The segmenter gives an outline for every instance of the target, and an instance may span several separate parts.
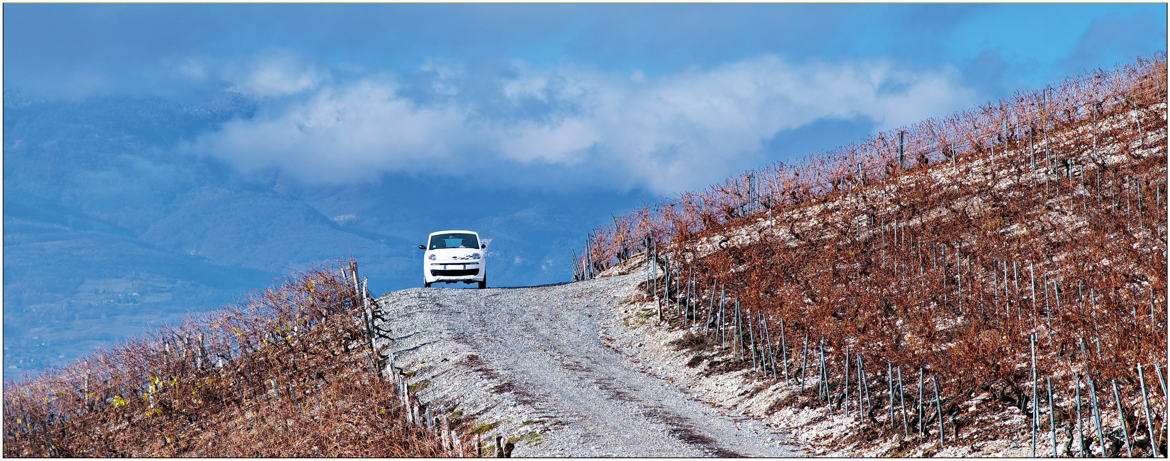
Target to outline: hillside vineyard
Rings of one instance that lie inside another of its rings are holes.
[[[379,375],[379,358],[372,348],[373,329],[366,286],[359,278],[355,261],[346,267],[310,270],[290,278],[278,286],[256,293],[240,303],[99,353],[90,354],[64,368],[5,385],[4,457],[399,457],[447,457],[471,455],[459,418],[453,425],[419,424],[418,403],[399,393]]]
[[[689,327],[736,353],[763,376],[805,386],[834,411],[856,412],[869,427],[943,444],[977,436],[969,428],[984,427],[1001,434],[1030,433],[1034,452],[1037,437],[1059,439],[1067,455],[1166,455],[1166,257],[1167,93],[1164,55],[1110,71],[1068,80],[1060,85],[891,132],[810,159],[801,166],[774,165],[633,213],[592,232],[574,270],[576,278],[591,278],[643,251],[651,256],[646,287],[663,305],[662,317],[672,325]],[[1006,409],[1025,415],[1024,424],[989,424],[986,416]]]

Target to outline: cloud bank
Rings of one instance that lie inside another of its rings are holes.
[[[568,64],[540,68],[519,61],[492,68],[428,65],[414,71],[338,79],[288,58],[258,62],[232,88],[262,97],[261,109],[250,118],[230,121],[195,141],[191,148],[245,170],[275,170],[309,184],[337,184],[373,180],[387,173],[419,174],[443,178],[509,182],[520,171],[539,177],[526,179],[529,184],[546,177],[550,188],[562,183],[622,189],[640,188],[663,196],[697,188],[770,160],[765,145],[779,133],[826,119],[866,119],[878,129],[889,129],[975,104],[975,92],[961,86],[961,76],[953,67],[907,70],[888,60],[792,63],[769,54],[750,59],[666,75],[606,72]]]

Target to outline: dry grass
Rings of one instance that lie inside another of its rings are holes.
[[[1165,454],[1165,394],[1150,364],[1166,365],[1166,59],[1160,58],[1067,82],[1047,93],[1030,94],[908,128],[904,161],[899,167],[897,133],[885,133],[796,167],[780,166],[709,189],[625,218],[639,223],[623,241],[650,240],[677,280],[697,281],[700,325],[710,323],[706,307],[716,285],[753,312],[764,313],[774,336],[782,319],[787,327],[790,367],[797,366],[799,340],[824,341],[830,380],[839,385],[845,354],[864,357],[874,394],[886,392],[886,360],[913,378],[923,369],[927,396],[933,397],[931,378],[938,378],[948,436],[968,434],[990,413],[1027,410],[1039,400],[1047,427],[1044,377],[1053,378],[1057,425],[1069,430],[1074,413],[1072,397],[1076,383],[1087,400],[1087,376],[1094,378],[1105,424],[1110,453],[1116,455],[1121,434],[1110,382],[1117,380],[1134,453],[1148,453],[1150,444],[1135,367],[1142,362],[1160,449]],[[586,246],[596,273],[624,260],[613,252],[614,229],[599,229]],[[1029,334],[1036,335],[1040,398],[1032,400]],[[892,432],[881,410],[866,419]],[[1017,434],[1027,427],[991,427],[992,433]],[[1085,439],[1096,436],[1086,418]],[[758,184],[761,200],[748,201]],[[916,392],[916,378],[906,388]]]
[[[4,399],[4,455],[24,457],[62,456],[71,457],[156,457],[185,456],[218,457],[393,457],[469,455],[445,450],[436,433],[406,423],[403,409],[391,386],[375,372],[355,291],[334,271],[313,270],[255,296],[244,303],[183,326],[157,332],[148,339],[127,343],[32,379],[6,384]]]

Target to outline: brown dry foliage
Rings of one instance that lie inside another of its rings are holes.
[[[335,271],[311,270],[252,297],[243,303],[175,328],[165,328],[142,340],[125,343],[109,351],[88,356],[63,369],[45,372],[38,377],[6,384],[4,395],[4,455],[15,457],[112,457],[117,456],[150,457],[190,456],[211,457],[374,457],[465,456],[471,453],[446,452],[435,433],[407,423],[394,389],[375,371],[354,289]]]
[[[1125,396],[1131,436],[1149,436],[1140,418],[1136,363],[1146,364],[1146,387],[1165,409],[1166,397],[1149,364],[1166,365],[1166,173],[1166,57],[1160,57],[1066,82],[1050,91],[1031,93],[905,129],[905,156],[899,167],[898,132],[882,133],[868,140],[810,160],[800,167],[777,165],[752,173],[762,185],[759,206],[745,200],[742,177],[653,210],[651,232],[635,236],[655,241],[675,280],[697,281],[700,306],[706,306],[713,286],[724,287],[749,310],[764,313],[773,332],[785,321],[790,347],[804,336],[824,340],[832,364],[842,364],[844,351],[861,355],[883,376],[886,362],[937,377],[946,401],[943,408],[957,426],[973,420],[959,404],[988,393],[1006,404],[1026,409],[1030,399],[1029,334],[1037,334],[1038,375],[1051,377],[1059,397],[1069,400],[1077,374],[1093,376],[1103,399],[1107,381],[1116,379]],[[620,262],[601,241],[589,241],[599,270]],[[741,245],[727,239],[737,233],[758,233],[757,241]],[[1155,407],[1155,427],[1165,427],[1164,414]],[[698,310],[699,321],[708,321],[705,307]],[[1036,295],[1032,296],[1031,267],[1034,271]],[[1159,442],[1166,454],[1164,429]],[[595,239],[609,234],[598,229]],[[883,389],[885,379],[873,379]]]

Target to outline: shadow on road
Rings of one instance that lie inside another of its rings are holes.
[[[497,287],[489,286],[486,288],[509,289],[534,288],[551,287],[565,285],[573,282],[570,281],[566,281],[562,282],[552,283],[546,284],[526,286],[501,286]]]
[[[531,288],[552,287],[564,285],[571,283],[571,281],[564,281],[566,282],[561,282],[537,285],[525,286],[492,286],[490,285],[485,288],[489,289],[505,289],[509,290],[516,289]],[[475,290],[476,288],[472,286],[461,287],[456,284],[451,284],[447,286],[437,284],[429,289],[441,289],[445,288],[450,289],[464,289]]]

